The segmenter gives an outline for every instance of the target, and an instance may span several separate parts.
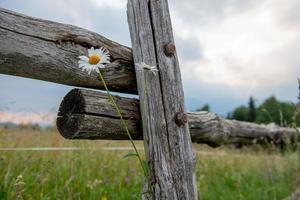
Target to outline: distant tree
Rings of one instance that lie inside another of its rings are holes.
[[[197,112],[202,111],[206,111],[210,112],[210,108],[209,104],[206,104],[201,108],[196,109]]]
[[[233,112],[228,115],[228,118],[237,120],[242,121],[246,121],[248,120],[248,116],[249,110],[246,106],[240,106],[236,108]]]
[[[256,110],[255,101],[253,97],[251,96],[250,96],[248,104],[248,110],[247,121],[252,122],[254,122],[256,119]]]
[[[248,104],[248,107],[244,106],[240,106],[236,108],[233,112],[228,114],[226,118],[242,121],[246,121],[265,124],[274,123],[281,126],[289,126],[291,127],[300,126],[300,106],[299,105],[287,102],[281,102],[277,100],[275,96],[271,96],[264,101],[261,105],[256,109],[254,97],[250,97]]]
[[[300,124],[300,116],[299,107],[291,103],[285,102],[281,102],[276,99],[275,96],[272,96],[267,99],[258,107],[257,112],[257,117],[255,122],[259,123],[263,123],[267,124],[272,122],[282,126],[290,126],[293,124],[299,126]]]
[[[40,125],[36,123],[32,124],[29,125],[30,129],[35,130],[41,130],[42,129]]]
[[[298,88],[299,92],[298,99],[298,105],[300,105],[300,78],[298,78]]]
[[[24,123],[18,125],[19,130],[20,129],[33,130],[41,130],[42,129],[40,125],[36,123],[32,124],[33,123],[23,124]]]

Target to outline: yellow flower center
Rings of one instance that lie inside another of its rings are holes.
[[[102,58],[98,55],[94,54],[90,56],[89,57],[88,63],[93,65],[98,64],[101,59]]]

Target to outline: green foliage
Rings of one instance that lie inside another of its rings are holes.
[[[298,78],[298,92],[299,90],[298,100],[299,100],[298,104],[300,107],[300,78]]]
[[[230,115],[229,113],[229,118],[232,119],[233,119],[241,121],[247,121],[248,117],[249,109],[245,106],[241,106],[237,107]]]
[[[288,127],[293,127],[300,126],[300,110],[299,106],[291,103],[278,101],[275,96],[270,96],[272,97],[267,98],[263,103],[256,108],[254,99],[250,96],[248,107],[244,106],[240,106],[236,108],[233,112],[228,115],[228,118],[237,120],[242,121],[246,121],[267,124],[271,123],[275,123],[278,125]]]
[[[129,200],[141,199],[142,182],[146,179],[137,159],[124,159],[125,154],[130,157],[129,151],[100,151],[96,148],[111,146],[130,146],[129,141],[72,141],[61,138],[57,132],[51,132],[44,134],[27,130],[10,130],[11,132],[4,131],[0,135],[0,147],[13,147],[60,146],[64,147],[69,146],[84,148],[86,150],[68,151],[1,151],[0,158],[0,200],[8,200],[22,198],[27,200],[34,199],[54,200],[59,199],[81,199],[98,200],[105,196],[109,200]],[[194,148],[202,151],[197,156],[196,171],[198,190],[202,200],[219,199],[227,200],[238,199],[261,199],[265,200],[282,199],[290,194],[300,181],[299,176],[294,176],[300,173],[298,152],[289,152],[285,154],[260,150],[246,149],[211,149],[204,145],[195,144]],[[143,146],[142,142],[137,143],[139,149]],[[147,163],[143,161],[144,165],[147,169]],[[141,151],[141,156],[145,157]]]
[[[135,154],[139,161],[144,173],[145,178],[148,178],[148,172],[146,170],[142,161],[143,161],[139,153],[133,140],[130,132],[129,131],[128,126],[124,119],[119,107],[116,102],[114,98],[111,94],[111,93],[108,88],[105,80],[100,71],[99,75],[100,79],[104,86],[107,93],[108,97],[113,105],[114,108],[118,114],[121,120],[121,125],[122,123],[123,127],[127,134],[129,140],[133,148],[134,148]]]
[[[245,157],[233,159],[234,155],[211,159],[199,159],[198,164],[197,176],[198,178],[198,183],[201,189],[202,199],[218,199],[229,200],[233,199],[246,200],[252,200],[283,199],[289,195],[293,189],[289,184],[297,182],[291,176],[289,171],[297,168],[297,160],[295,163],[289,154],[286,158],[285,162],[275,155],[263,156],[259,154],[255,156],[250,156],[248,153],[240,155]],[[275,164],[278,162],[283,162],[279,165]]]
[[[278,101],[275,97],[276,96],[272,96],[267,99],[258,107],[257,112],[257,117],[256,122],[259,123],[269,123],[273,122],[281,126],[300,126],[300,118],[299,107],[291,103],[283,102]]]
[[[209,104],[206,104],[201,108],[196,109],[197,112],[202,111],[206,111],[210,112],[210,108]]]

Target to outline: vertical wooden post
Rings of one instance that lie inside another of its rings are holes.
[[[197,193],[195,175],[195,157],[192,146],[184,104],[184,97],[179,66],[174,42],[167,0],[129,0],[127,9],[129,27],[131,35],[134,61],[136,65],[136,75],[142,115],[143,121],[143,130],[146,154],[150,169],[150,184],[154,192],[151,196],[144,195],[143,199],[170,199],[168,200],[187,199],[192,200],[197,199]],[[141,63],[157,67],[159,71],[154,74],[149,71],[139,69]]]

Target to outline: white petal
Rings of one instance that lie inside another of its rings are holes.
[[[84,65],[82,68],[82,71],[86,71],[87,69],[86,65],[85,67]]]
[[[104,59],[101,59],[100,63],[103,64],[107,64],[111,62],[107,59],[103,58]]]
[[[79,63],[77,64],[87,64],[89,63],[81,60],[77,62]]]
[[[96,54],[102,57],[103,53],[100,49],[96,49],[95,52]]]
[[[90,67],[88,70],[87,68],[87,72],[90,76],[92,70]]]
[[[92,48],[88,50],[88,52],[89,56],[90,56],[96,53],[94,47],[90,47]]]
[[[82,61],[88,62],[89,58],[86,56],[79,56],[81,62]]]
[[[90,67],[90,65],[88,64],[84,66],[86,67],[85,68],[89,69]]]
[[[100,71],[98,67],[95,69],[97,73],[100,73]]]
[[[109,54],[105,54],[103,57],[108,60],[110,60],[110,55]]]
[[[106,67],[104,65],[100,63],[100,64],[97,65],[97,67],[102,69]]]
[[[81,65],[87,65],[88,63],[84,61],[78,61],[78,64]]]

